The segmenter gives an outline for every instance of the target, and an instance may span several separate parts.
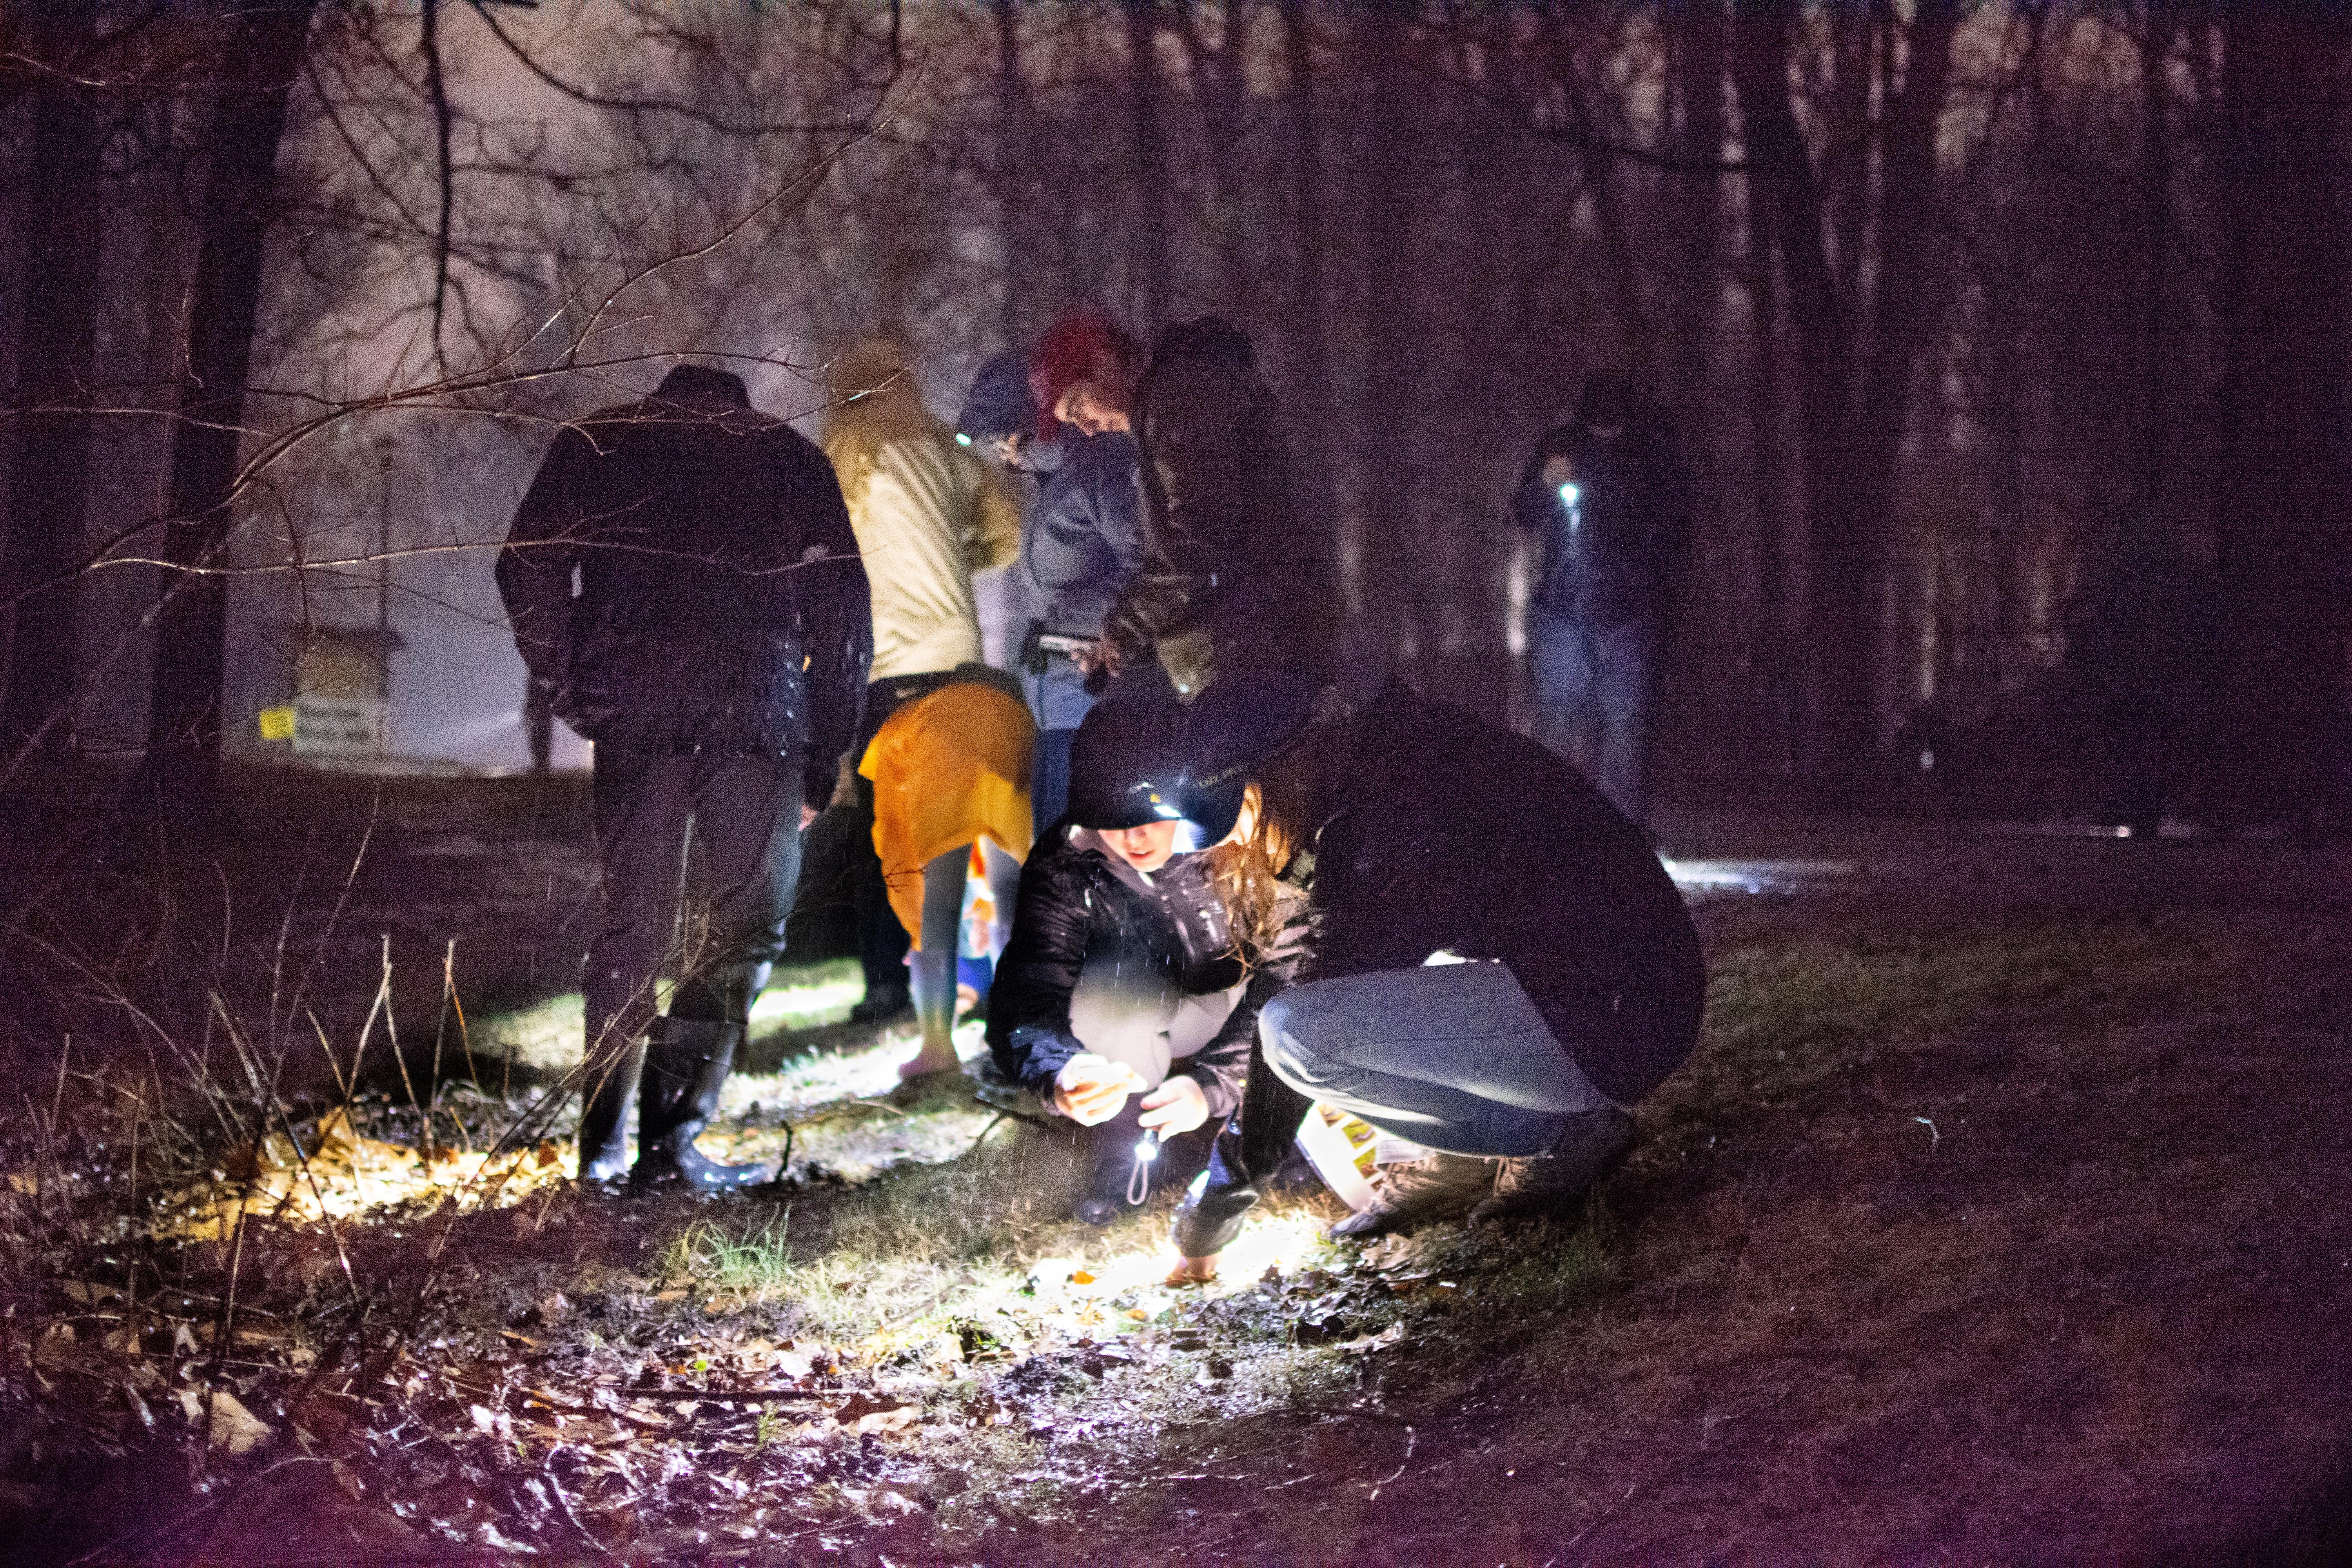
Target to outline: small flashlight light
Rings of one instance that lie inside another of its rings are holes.
[[[955,435],[955,440],[961,446],[968,447],[973,445],[972,438],[968,434],[958,431]]]
[[[1561,503],[1565,507],[1574,508],[1578,503],[1580,494],[1580,487],[1572,480],[1559,485],[1558,491]]]
[[[1155,1160],[1160,1149],[1160,1139],[1156,1131],[1146,1131],[1134,1147],[1134,1157],[1139,1162],[1150,1162]]]

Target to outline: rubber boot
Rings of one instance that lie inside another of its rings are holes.
[[[596,1182],[614,1181],[629,1173],[626,1110],[638,1089],[644,1056],[643,1043],[633,1039],[603,1071],[593,1072],[583,1084],[583,1101],[578,1132],[579,1179]]]
[[[1092,1226],[1108,1225],[1131,1204],[1148,1196],[1150,1181],[1156,1173],[1150,1164],[1145,1165],[1145,1180],[1138,1197],[1136,1149],[1143,1135],[1139,1123],[1139,1096],[1130,1096],[1116,1116],[1089,1129],[1091,1163],[1087,1189],[1074,1210],[1076,1219]]]
[[[639,1110],[639,1157],[629,1176],[633,1192],[680,1184],[703,1193],[738,1190],[767,1180],[764,1166],[723,1164],[710,1160],[696,1150],[694,1142],[716,1107],[734,1054],[745,1033],[740,1024],[665,1017],[656,1019],[647,1039]]]

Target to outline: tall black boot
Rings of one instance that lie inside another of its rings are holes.
[[[634,1038],[603,1065],[591,1065],[583,1084],[583,1101],[578,1131],[578,1175],[583,1181],[614,1181],[628,1173],[629,1163],[625,1121],[627,1107],[638,1089],[644,1056],[643,1044]]]
[[[639,1110],[638,1159],[629,1176],[635,1192],[675,1184],[707,1192],[738,1190],[767,1180],[765,1167],[727,1165],[706,1158],[693,1142],[715,1110],[735,1051],[745,1032],[740,1024],[663,1017],[656,1020],[647,1038]]]

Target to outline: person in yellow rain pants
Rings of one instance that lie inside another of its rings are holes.
[[[899,1067],[902,1079],[953,1069],[960,1064],[952,1041],[958,934],[973,845],[980,844],[1001,929],[1013,909],[1019,868],[1032,846],[1030,773],[1035,727],[1012,678],[982,665],[958,666],[952,682],[896,710],[878,730],[859,763],[859,773],[872,782],[876,805],[873,837],[892,910],[911,937],[910,984],[923,1041],[918,1055]]]

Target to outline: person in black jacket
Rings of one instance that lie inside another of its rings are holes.
[[[1132,345],[1099,319],[1081,314],[1050,328],[1032,359],[1032,384],[1042,409],[1090,433],[1128,430],[1136,437],[1144,514],[1144,563],[1105,616],[1103,637],[1090,661],[1114,677],[1156,659],[1188,701],[1225,669],[1280,669],[1314,683],[1331,678],[1341,615],[1327,529],[1294,498],[1278,403],[1258,374],[1249,338],[1222,318],[1202,317],[1164,331],[1139,376]]]
[[[1136,1181],[1136,1146],[1223,1120],[1239,1103],[1248,1043],[1220,1033],[1242,993],[1242,968],[1223,901],[1197,849],[1197,826],[1182,821],[1166,797],[1155,799],[1146,781],[1177,727],[1172,697],[1137,688],[1092,709],[1073,739],[1069,814],[1034,848],[1021,878],[1013,928],[992,988],[988,1035],[997,1070],[1093,1131],[1093,1172],[1076,1212],[1087,1223],[1106,1224],[1125,1202],[1141,1200],[1149,1180]]]
[[[1572,419],[1540,440],[1513,497],[1513,517],[1521,531],[1540,542],[1540,564],[1527,628],[1536,699],[1534,738],[1587,772],[1616,807],[1638,823],[1644,818],[1648,721],[1663,642],[1670,626],[1674,585],[1689,538],[1688,487],[1666,419],[1615,373],[1597,372],[1589,378]]]
[[[1693,1048],[1703,1010],[1705,976],[1696,927],[1643,835],[1573,770],[1531,742],[1391,686],[1357,714],[1315,721],[1313,693],[1278,678],[1232,677],[1211,688],[1186,715],[1183,766],[1158,785],[1208,831],[1232,828],[1213,856],[1252,970],[1244,994],[1212,1050],[1255,1042],[1240,1109],[1217,1139],[1207,1180],[1180,1214],[1176,1233],[1185,1277],[1205,1279],[1291,1142],[1310,1101],[1323,1100],[1430,1152],[1378,1172],[1374,1205],[1334,1229],[1359,1237],[1466,1208],[1475,1218],[1556,1210],[1580,1195],[1632,1146],[1630,1108],[1673,1071]]]
[[[754,413],[739,376],[690,363],[673,370],[649,399],[601,411],[562,429],[520,507],[495,573],[520,653],[559,716],[595,744],[593,790],[604,913],[583,966],[587,1044],[579,1147],[582,1177],[719,1187],[751,1180],[758,1170],[715,1165],[694,1150],[781,942],[797,876],[800,830],[831,791],[838,758],[856,728],[872,646],[867,584],[835,476],[818,448],[780,422]],[[637,1162],[629,1168],[623,1120],[642,1079]],[[668,1016],[656,1019],[655,981],[667,961],[677,970]]]

